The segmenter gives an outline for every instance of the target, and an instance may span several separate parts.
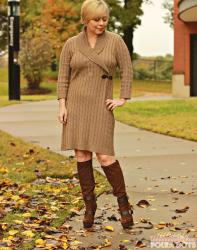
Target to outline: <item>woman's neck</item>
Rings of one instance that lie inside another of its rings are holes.
[[[86,27],[86,33],[88,37],[88,38],[92,40],[97,39],[98,35],[92,32]]]

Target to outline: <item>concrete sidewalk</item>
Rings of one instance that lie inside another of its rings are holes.
[[[97,215],[97,225],[94,232],[83,232],[81,223],[82,215],[74,217],[73,220],[68,222],[74,228],[70,231],[73,237],[82,242],[81,246],[86,247],[91,245],[97,245],[102,244],[106,238],[112,242],[112,246],[106,247],[106,249],[120,249],[119,244],[127,246],[123,249],[133,249],[139,239],[146,245],[145,249],[150,249],[150,237],[166,232],[176,233],[182,234],[187,232],[191,236],[197,235],[193,228],[197,225],[197,201],[196,197],[197,185],[197,142],[189,141],[173,137],[162,135],[131,127],[116,121],[115,128],[115,148],[116,156],[120,163],[123,169],[128,192],[131,202],[134,208],[134,217],[135,225],[133,230],[126,232],[122,230],[119,222],[111,221],[107,218],[114,214],[118,217],[116,209],[117,209],[116,200],[112,195],[103,195],[98,198],[99,209]],[[60,142],[62,125],[57,121],[58,105],[57,100],[47,101],[31,102],[24,104],[8,106],[0,109],[0,129],[38,145],[45,147],[50,147],[51,150],[68,156],[74,154],[73,150],[60,152]],[[147,219],[155,226],[151,229],[145,229],[141,218]],[[142,199],[146,200],[150,203],[150,207],[142,208],[136,205]],[[112,225],[114,228],[114,232],[105,231],[104,225]],[[161,221],[165,222],[167,226],[162,229],[156,229],[156,227]],[[175,210],[184,208],[188,206],[189,208],[185,213],[176,213]],[[94,153],[94,165],[98,170],[102,172]],[[174,227],[181,228],[178,232]],[[171,228],[169,223],[175,224]],[[98,223],[102,219],[102,225]],[[172,219],[174,215],[177,219]],[[76,223],[79,219],[80,223]]]

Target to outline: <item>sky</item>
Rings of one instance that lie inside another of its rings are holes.
[[[134,51],[142,56],[155,56],[160,55],[173,54],[173,31],[168,24],[164,24],[163,16],[165,15],[165,11],[162,7],[163,0],[152,0],[153,4],[149,5],[147,4],[143,4],[143,8],[144,14],[141,18],[142,22],[141,26],[138,26],[134,33],[134,42],[133,40],[134,47]]]

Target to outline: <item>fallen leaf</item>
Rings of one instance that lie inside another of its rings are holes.
[[[18,233],[20,231],[16,230],[10,230],[9,233],[9,235],[14,235]]]
[[[105,226],[105,230],[110,231],[114,231],[113,227],[109,225],[110,226]]]
[[[183,213],[188,212],[186,211],[190,208],[187,206],[185,208],[181,209],[176,209],[175,212],[178,213]]]
[[[179,191],[176,189],[170,188],[170,191],[174,193],[177,193]]]
[[[8,173],[8,169],[6,167],[0,166],[0,173],[3,174]]]
[[[102,243],[102,247],[108,247],[112,246],[112,242],[107,239],[106,238],[103,245]]]
[[[142,248],[147,246],[140,240],[139,239],[136,243],[135,247],[138,248]]]
[[[44,247],[46,242],[45,240],[41,239],[36,239],[35,242],[36,246],[39,247]]]
[[[21,233],[26,236],[31,238],[35,236],[35,235],[31,230],[27,230]]]
[[[151,205],[150,204],[147,200],[140,200],[136,205],[140,207],[145,208]]]
[[[109,220],[112,221],[118,221],[117,217],[113,214],[114,215],[112,215],[106,218]]]

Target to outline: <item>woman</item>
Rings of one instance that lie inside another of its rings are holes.
[[[96,199],[94,194],[95,182],[93,173],[92,156],[94,151],[109,182],[113,188],[113,193],[117,198],[123,228],[127,228],[133,225],[132,211],[125,188],[125,184],[123,175],[118,159],[116,161],[113,142],[115,121],[113,111],[115,107],[124,105],[127,99],[131,98],[132,65],[129,53],[126,45],[120,35],[104,30],[107,26],[109,18],[109,10],[105,0],[87,0],[82,4],[81,11],[81,22],[85,25],[79,34],[68,39],[63,47],[60,57],[59,71],[57,87],[57,92],[59,103],[59,112],[58,119],[63,125],[61,151],[65,150],[74,149],[77,161],[77,167],[80,184],[86,209],[83,221],[84,228],[88,228],[92,226],[94,222],[94,216],[97,208]],[[121,79],[120,100],[113,99],[113,74],[117,66],[120,70]]]

